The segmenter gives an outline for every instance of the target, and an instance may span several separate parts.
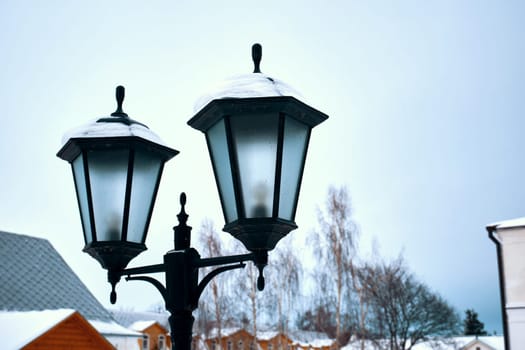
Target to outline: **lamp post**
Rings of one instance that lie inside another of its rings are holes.
[[[116,89],[117,110],[110,115],[66,135],[66,141],[57,155],[71,164],[85,239],[85,251],[95,258],[108,273],[108,280],[112,287],[110,298],[112,304],[116,302],[115,288],[121,277],[126,275],[126,280],[141,280],[153,284],[160,292],[171,315],[169,319],[173,349],[190,350],[193,319],[192,311],[196,309],[200,295],[211,279],[222,272],[244,267],[246,261],[253,261],[259,270],[258,289],[264,290],[263,269],[267,263],[268,254],[282,237],[297,227],[294,221],[302,176],[311,129],[329,117],[293,97],[296,93],[285,84],[262,73],[259,66],[262,54],[261,45],[255,44],[251,49],[255,66],[254,73],[236,77],[218,90],[200,100],[201,108],[187,124],[205,133],[226,223],[223,230],[230,233],[244,244],[251,253],[222,257],[201,258],[198,252],[190,246],[191,227],[187,225],[188,216],[185,211],[186,197],[184,193],[180,196],[181,212],[177,215],[179,223],[174,229],[175,247],[164,255],[164,263],[134,268],[125,268],[132,259],[146,249],[145,240],[164,164],[179,152],[168,147],[143,124],[133,120],[122,110],[125,89],[120,86]],[[198,272],[201,267],[219,266],[198,282]],[[144,274],[165,272],[165,284]]]

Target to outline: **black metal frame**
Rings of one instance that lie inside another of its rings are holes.
[[[214,99],[198,112],[187,124],[205,133],[210,157],[212,164],[226,224],[222,230],[228,232],[243,243],[249,251],[268,250],[273,249],[278,241],[296,228],[295,217],[300,186],[301,186],[308,146],[311,134],[311,129],[328,118],[325,114],[290,96],[271,96],[273,97],[233,98]],[[278,119],[277,132],[276,167],[274,177],[274,187],[272,208],[269,216],[262,218],[247,218],[246,211],[242,197],[242,186],[240,178],[237,151],[232,137],[231,120],[232,116],[254,113],[276,114]],[[301,159],[303,166],[300,171],[293,204],[291,220],[279,217],[281,183],[282,161],[286,123],[289,118],[297,121],[307,126],[307,131],[304,151]],[[236,214],[237,220],[230,221],[226,214],[226,205],[217,174],[217,165],[213,156],[207,131],[223,119],[230,164],[230,172],[232,177]]]
[[[185,211],[186,196],[183,192],[180,197],[181,211],[177,216],[179,223],[174,229],[175,249],[168,252],[164,255],[164,262],[160,264],[117,270],[108,270],[108,280],[113,287],[109,298],[112,303],[116,302],[115,286],[124,275],[127,281],[144,281],[153,285],[163,297],[167,309],[171,314],[169,318],[171,333],[172,348],[178,350],[190,350],[192,341],[192,330],[194,319],[192,313],[198,306],[198,301],[207,284],[216,276],[227,271],[245,267],[245,262],[250,261],[254,262],[259,269],[260,273],[257,282],[259,290],[264,289],[264,278],[261,271],[267,263],[267,251],[254,252],[245,254],[221,257],[201,258],[196,249],[190,247],[191,227],[187,225],[188,216]],[[206,275],[199,283],[198,279],[198,270],[202,267],[220,266]],[[165,285],[154,278],[142,275],[164,272],[166,281]],[[123,253],[110,252],[117,256]]]
[[[164,165],[167,160],[180,152],[172,149],[135,136],[120,136],[118,137],[82,137],[70,139],[57,154],[61,158],[71,163],[77,198],[77,203],[82,213],[82,208],[78,191],[80,186],[86,187],[88,218],[89,222],[85,222],[83,214],[81,218],[85,242],[84,251],[88,253],[98,261],[105,268],[109,270],[117,270],[125,268],[129,261],[146,249],[144,242],[150,223],[155,201],[157,196]],[[88,155],[89,151],[107,149],[111,145],[112,149],[120,149],[128,151],[126,186],[123,211],[123,219],[120,224],[121,230],[120,240],[115,243],[111,241],[99,241],[99,236],[97,232],[94,211]],[[146,150],[155,152],[162,160],[159,167],[154,186],[152,200],[148,210],[144,230],[142,234],[140,243],[128,242],[127,238],[129,221],[129,215],[134,165],[136,155],[138,150]],[[74,170],[73,163],[78,157],[82,157],[82,170],[84,174],[84,183],[80,184]],[[120,256],[119,259],[113,256],[117,251]],[[130,118],[122,117],[108,117],[113,119],[124,118]],[[113,284],[117,282],[109,280]],[[89,232],[91,236],[87,237]]]

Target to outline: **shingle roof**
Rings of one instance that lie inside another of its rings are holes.
[[[0,231],[0,310],[13,311],[30,311],[64,309],[72,309],[76,310],[89,320],[113,321],[111,315],[96,299],[48,241],[44,239],[23,235],[4,232]]]

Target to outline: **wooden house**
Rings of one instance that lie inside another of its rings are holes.
[[[207,349],[212,350],[258,350],[256,340],[252,334],[244,329],[240,328],[225,328],[221,330],[220,338],[217,329],[213,329],[204,341]]]
[[[260,350],[293,350],[293,341],[289,337],[282,333],[275,331],[269,331],[265,332],[258,332],[257,336],[257,340]]]
[[[83,317],[77,312],[73,310],[64,309],[62,310],[30,311],[31,312],[0,312],[0,323],[2,338],[2,349],[7,350],[87,350],[96,349],[105,350],[114,349],[114,346],[105,338]]]
[[[138,341],[140,350],[164,350],[171,349],[171,341],[169,331],[156,321],[138,321],[130,325],[130,329],[138,332],[142,333],[142,337]]]

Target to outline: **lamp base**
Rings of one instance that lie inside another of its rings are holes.
[[[262,251],[269,251],[275,248],[277,242],[285,236],[291,231],[297,228],[296,222],[281,219],[267,218],[250,218],[246,219],[240,219],[228,224],[224,226],[223,231],[230,233],[237,239],[243,243],[247,249],[253,252]]]

